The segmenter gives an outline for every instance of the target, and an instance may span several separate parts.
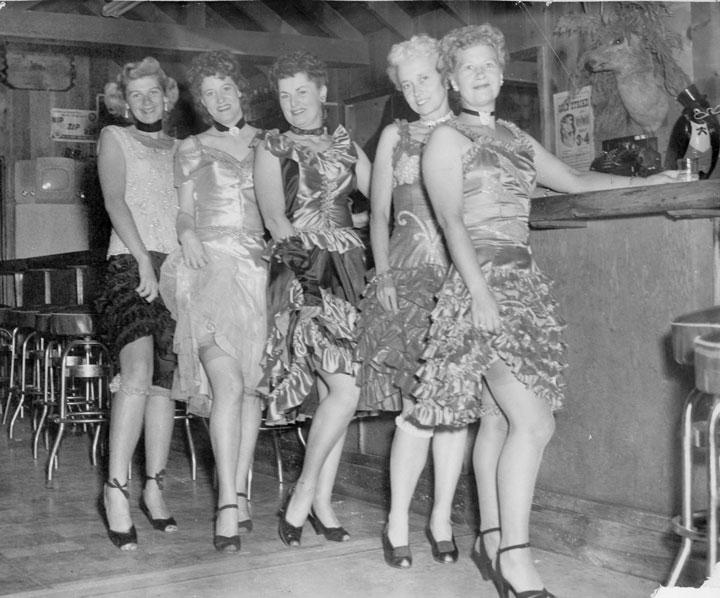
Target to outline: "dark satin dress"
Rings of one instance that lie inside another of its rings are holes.
[[[269,335],[263,363],[264,376],[259,388],[268,398],[267,423],[282,423],[313,413],[317,400],[316,375],[318,370],[355,375],[357,367],[354,355],[357,306],[365,279],[365,247],[352,226],[350,193],[356,189],[355,165],[358,158],[354,144],[343,127],[339,125],[332,137],[332,146],[319,153],[297,143],[287,136],[274,132],[267,134],[266,147],[281,163],[287,217],[298,233],[291,241],[274,244],[270,257],[269,302]]]

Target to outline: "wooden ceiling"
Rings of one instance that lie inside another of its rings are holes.
[[[268,62],[283,52],[303,48],[312,51],[334,66],[364,66],[369,64],[368,35],[387,29],[400,40],[414,34],[413,19],[437,11],[451,17],[460,26],[468,22],[471,0],[424,1],[366,1],[268,0],[181,2],[172,0],[142,1],[107,0],[6,0],[0,10],[0,37],[5,40],[91,46],[109,46],[141,48],[157,52],[198,51],[221,48]]]

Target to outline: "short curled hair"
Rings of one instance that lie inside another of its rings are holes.
[[[387,57],[388,66],[386,71],[389,78],[397,90],[401,91],[401,87],[398,77],[398,68],[401,63],[417,57],[427,57],[436,61],[439,57],[439,44],[437,40],[427,35],[415,35],[408,40],[393,45]]]
[[[175,79],[165,74],[160,64],[154,57],[148,56],[139,61],[126,63],[115,81],[109,82],[104,87],[104,103],[111,114],[131,120],[125,117],[126,104],[125,92],[130,82],[144,77],[152,76],[156,77],[167,100],[167,111],[172,110],[179,97],[178,85]]]
[[[479,45],[484,45],[494,49],[500,68],[504,69],[509,56],[506,48],[504,35],[499,29],[489,23],[485,23],[480,25],[463,27],[452,30],[440,40],[440,48],[439,71],[446,77],[450,77],[456,66],[457,53],[462,50]]]
[[[203,81],[206,77],[216,77],[223,79],[228,77],[232,80],[243,95],[241,99],[241,105],[245,113],[246,101],[245,92],[250,86],[248,80],[240,73],[239,68],[232,54],[224,49],[202,53],[194,57],[187,71],[187,77],[196,110],[206,122],[211,122],[211,118],[202,103],[202,95],[201,88]]]
[[[327,66],[323,61],[313,54],[304,50],[300,50],[291,53],[287,53],[282,55],[276,59],[269,72],[269,76],[270,84],[276,93],[278,90],[278,81],[286,78],[290,78],[298,74],[303,73],[319,87],[327,85],[328,79],[328,73]]]

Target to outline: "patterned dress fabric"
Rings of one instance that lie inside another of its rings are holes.
[[[172,348],[174,323],[161,297],[149,303],[135,292],[140,282],[137,262],[113,229],[108,250],[108,262],[102,288],[95,303],[99,318],[102,336],[111,349],[116,362],[120,351],[127,344],[145,336],[152,336],[154,341],[154,367],[153,384],[170,389],[175,362],[175,357]],[[126,178],[124,199],[131,213],[141,239],[148,250],[157,276],[167,254],[178,247],[175,224],[178,209],[176,196],[173,186],[173,159],[177,141],[171,138],[143,144],[142,137],[125,128],[112,125],[105,129],[119,144],[125,160]]]
[[[460,426],[497,411],[497,407],[481,405],[480,400],[483,373],[494,360],[501,359],[507,364],[517,379],[555,410],[562,406],[565,383],[564,374],[566,346],[563,339],[564,322],[560,316],[557,302],[551,294],[551,281],[540,272],[531,255],[528,224],[530,197],[535,185],[534,153],[529,141],[515,125],[502,120],[496,124],[512,132],[512,141],[506,142],[476,132],[455,121],[451,125],[474,142],[463,156],[464,190],[463,218],[485,278],[499,305],[502,330],[495,336],[472,326],[470,294],[458,271],[452,266],[439,294],[438,303],[433,312],[428,345],[423,355],[424,363],[418,371],[420,382],[414,392],[417,402],[410,416],[421,425],[432,426],[441,425]]]
[[[262,258],[265,250],[263,225],[255,197],[253,179],[254,148],[242,161],[219,149],[203,145],[197,137],[192,137],[194,147],[178,151],[175,164],[176,187],[191,179],[194,183],[195,232],[204,246],[210,261],[205,267],[197,270],[185,265],[180,248],[171,254],[162,267],[161,292],[177,323],[174,345],[179,360],[172,391],[173,398],[188,402],[190,412],[206,417],[210,414],[212,397],[208,379],[199,358],[201,347],[214,344],[241,364],[245,394],[254,394],[261,375],[260,363],[267,334],[266,307],[267,262]],[[260,137],[256,137],[252,144],[253,149]]]
[[[298,233],[294,238],[274,245],[270,259],[269,305],[270,331],[265,353],[262,392],[268,396],[267,423],[281,423],[312,414],[317,403],[316,374],[318,370],[354,375],[356,371],[354,330],[357,318],[357,306],[365,279],[364,246],[352,226],[350,194],[356,189],[355,165],[358,158],[355,146],[344,128],[339,125],[332,136],[332,144],[327,150],[316,152],[277,132],[270,132],[265,139],[268,150],[280,159],[285,197],[286,215]]]
[[[359,410],[401,411],[403,398],[411,398],[410,394],[417,381],[415,374],[421,364],[420,357],[424,350],[430,325],[430,315],[436,303],[436,296],[448,270],[449,260],[446,248],[421,178],[420,158],[431,129],[423,141],[412,138],[407,121],[397,121],[399,137],[393,153],[393,189],[392,194],[393,224],[389,244],[389,265],[398,300],[398,312],[394,313],[386,311],[377,299],[375,283],[368,284],[359,308],[361,313],[357,330],[357,357],[360,364],[358,383],[361,388]]]

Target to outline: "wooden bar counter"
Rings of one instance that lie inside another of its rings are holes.
[[[720,216],[720,180],[706,181],[572,195],[543,197],[533,200],[531,243],[537,263],[555,282],[555,291],[568,325],[569,364],[566,408],[557,414],[557,431],[547,450],[539,478],[534,522],[544,546],[638,575],[664,580],[674,557],[675,537],[670,531],[670,518],[680,511],[680,459],[679,426],[684,398],[692,387],[693,368],[677,366],[671,357],[670,322],[677,316],[718,303],[718,231],[715,217]]]

